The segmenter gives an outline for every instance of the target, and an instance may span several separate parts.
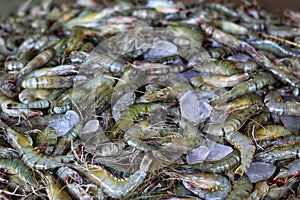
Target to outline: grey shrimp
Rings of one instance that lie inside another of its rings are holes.
[[[73,87],[74,82],[78,80],[79,81],[84,80],[87,78],[84,76],[65,76],[67,77],[61,76],[41,76],[39,77],[35,77],[27,78],[24,80],[22,82],[21,86],[26,89],[53,89],[66,88],[70,88],[72,85]]]
[[[248,73],[244,73],[242,74],[237,74],[229,76],[225,75],[203,75],[199,77],[195,77],[191,78],[191,81],[195,81],[198,79],[194,80],[192,79],[198,78],[202,79],[206,84],[211,85],[218,88],[231,87],[232,87],[248,79],[249,78],[249,74]]]
[[[56,174],[59,178],[62,181],[66,184],[68,193],[74,198],[82,200],[88,200],[92,199],[92,197],[85,189],[81,187],[83,180],[80,174],[74,170],[66,166],[62,166],[57,170]]]
[[[29,104],[27,103],[33,102],[37,100],[41,100],[46,98],[50,95],[51,91],[52,90],[40,89],[24,89],[23,91],[19,93],[19,98],[20,102],[24,103],[25,104]]]
[[[225,199],[228,195],[231,190],[231,185],[227,178],[223,176],[217,174],[209,173],[204,173],[184,174],[180,174],[172,172],[167,172],[167,174],[174,178],[178,179],[183,181],[183,184],[187,190],[189,190],[200,197],[200,198],[209,199]]]
[[[26,75],[37,68],[42,66],[51,60],[54,55],[55,55],[55,51],[52,49],[46,49],[35,57],[30,61],[28,62],[26,66],[19,71],[18,75],[18,79],[16,85],[18,87],[21,85]]]
[[[38,183],[35,176],[34,171],[24,164],[24,162],[20,159],[17,158],[13,159],[0,159],[0,168],[4,168],[6,172],[10,174],[17,175],[22,181],[25,185],[26,187],[30,188],[30,186],[36,188],[38,187]]]
[[[0,107],[3,113],[5,113],[12,117],[21,117],[25,119],[29,116],[41,116],[42,114],[42,112],[40,111],[36,111],[25,108],[15,109],[10,109],[12,104],[17,104],[17,102],[12,99],[9,98],[1,93],[0,94]]]
[[[299,149],[300,151],[300,145],[299,141],[295,141],[295,143],[287,146],[278,146],[270,149],[266,149],[265,151],[260,152],[255,155],[255,160],[260,161],[267,162],[272,164],[282,160],[292,159],[299,158],[300,156]]]
[[[32,140],[31,140],[27,137],[17,132],[12,129],[6,124],[1,120],[0,119],[0,124],[2,128],[4,128],[5,135],[4,135],[6,139],[18,152],[25,164],[30,167],[35,169],[44,170],[49,169],[56,168],[66,163],[70,162],[74,159],[72,155],[63,156],[59,156],[53,157],[44,155],[37,151],[32,145]]]
[[[152,156],[147,153],[144,157],[141,163],[140,168],[140,169],[135,172],[129,177],[125,179],[120,179],[115,177],[107,171],[101,167],[99,166],[89,166],[85,167],[77,165],[72,167],[82,175],[96,184],[101,188],[103,189],[103,191],[113,198],[121,198],[125,197],[142,183],[146,177],[148,171],[152,162]]]
[[[271,74],[263,72],[262,72],[253,76],[253,78],[247,81],[241,83],[235,86],[228,92],[221,96],[220,97],[217,101],[218,103],[222,103],[230,101],[243,95],[251,93],[263,88],[264,87],[270,85],[275,84],[276,81]]]
[[[215,60],[217,61],[212,61],[202,62],[196,63],[193,67],[202,75],[209,75],[207,74],[216,75],[231,76],[239,73],[240,72],[236,65],[237,64],[233,61],[227,60]]]
[[[289,116],[300,116],[300,103],[296,102],[289,101],[287,102],[280,102],[280,95],[278,92],[274,91],[271,91],[265,96],[264,101],[265,105],[266,105],[270,112],[280,115]]]
[[[274,124],[272,125],[268,125],[258,129],[254,131],[254,139],[257,141],[273,140],[279,138],[286,136],[293,135],[293,133],[288,129],[283,126]]]
[[[235,150],[222,159],[217,161],[205,161],[205,162],[192,165],[182,165],[178,167],[185,170],[185,169],[189,170],[190,169],[196,170],[213,173],[219,173],[219,174],[228,172],[239,164],[240,160],[240,155],[238,150]]]
[[[263,99],[259,96],[251,93],[246,95],[245,95],[238,98],[232,101],[225,104],[219,104],[214,107],[217,110],[221,110],[230,113],[235,112],[233,111],[244,109],[253,106],[261,104],[262,100]]]
[[[36,55],[37,55],[38,51],[37,49],[33,48],[26,51],[19,56],[15,59],[8,59],[4,64],[5,69],[9,71],[20,70],[25,67],[30,60],[31,59]]]
[[[232,133],[224,137],[230,143],[237,149],[240,151],[241,157],[241,164],[235,171],[236,178],[238,178],[242,176],[247,168],[249,167],[253,159],[254,153],[255,155],[255,150],[256,148],[254,144],[250,138],[246,136],[241,133],[237,132],[232,132]]]
[[[240,110],[238,110],[233,113],[226,119],[224,123],[220,124],[210,124],[206,125],[202,131],[211,135],[220,136],[226,135],[232,133],[230,132],[236,131],[252,116],[254,116],[258,111],[259,113],[259,107],[258,105],[254,105],[251,107]]]
[[[255,48],[245,42],[242,41],[237,39],[233,36],[213,27],[202,23],[201,27],[204,32],[209,35],[214,39],[223,44],[235,49],[242,49],[248,53],[256,62],[262,66],[268,71],[270,72],[280,80],[283,82],[290,84],[290,85],[298,88],[300,87],[300,83],[299,79],[298,79],[292,75],[287,74],[285,73],[272,62],[266,56],[259,52],[255,50]]]
[[[79,71],[75,70],[75,66],[73,65],[57,65],[59,66],[45,68],[39,69],[32,72],[25,77],[25,79],[34,77],[45,76],[60,76],[73,74],[77,74],[78,72]]]

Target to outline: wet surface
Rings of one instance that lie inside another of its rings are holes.
[[[265,9],[272,12],[281,12],[285,10],[286,9],[300,10],[300,1],[290,0],[281,1],[275,0],[259,0],[258,3],[260,5]],[[221,0],[204,0],[207,2],[242,2],[238,0],[225,0],[219,1]],[[199,0],[186,0],[183,2],[189,3],[196,2]]]
[[[275,12],[281,12],[286,9],[291,9],[300,11],[300,1],[292,0],[279,1],[277,0],[260,0],[258,3],[264,8],[270,11]],[[18,6],[19,5],[25,1],[15,0],[8,0],[10,1],[4,0],[0,0],[0,15],[2,16],[15,11]],[[196,2],[199,0],[186,0],[183,2],[189,3]],[[237,2],[234,0],[227,0],[226,2]],[[64,0],[65,2],[68,1],[75,1],[73,0]],[[224,2],[226,1],[216,1],[219,2]],[[208,2],[210,1],[212,0],[208,0]],[[32,2],[36,2],[38,1],[34,1]],[[59,0],[61,1],[63,0]]]
[[[0,0],[0,16],[2,16],[12,13],[16,12],[19,5],[20,5],[24,2],[26,1],[24,0]],[[75,2],[75,0],[55,0],[55,2],[67,2],[65,1],[73,2],[71,1]],[[32,0],[32,4],[33,3],[39,2],[39,0]]]
[[[158,193],[162,199],[194,195],[207,199],[226,198],[232,189],[236,192],[245,190],[245,194],[232,199],[254,198],[255,192],[261,188],[266,191],[258,198],[263,199],[270,186],[277,183],[274,177],[287,167],[281,165],[282,161],[299,158],[299,137],[291,136],[284,138],[276,117],[269,119],[273,111],[275,116],[285,114],[295,110],[294,114],[299,118],[298,102],[291,107],[285,107],[277,100],[283,96],[298,93],[294,88],[287,87],[286,83],[299,89],[300,69],[281,62],[287,61],[284,56],[274,56],[258,50],[268,50],[272,53],[273,48],[258,47],[254,48],[247,43],[260,40],[281,24],[288,26],[283,29],[294,37],[300,35],[300,19],[273,20],[273,16],[265,15],[258,5],[245,7],[251,20],[261,13],[264,21],[258,21],[268,28],[259,30],[262,34],[256,34],[257,29],[249,27],[249,38],[247,31],[240,35],[228,27],[232,26],[232,21],[245,26],[250,22],[238,16],[235,9],[240,7],[242,1],[237,1],[239,5],[232,5],[233,9],[224,13],[208,6],[206,10],[183,8],[174,12],[196,12],[200,11],[192,27],[177,24],[171,20],[176,26],[165,27],[169,25],[169,15],[155,12],[146,18],[137,12],[140,4],[131,7],[111,5],[107,4],[107,8],[92,6],[88,8],[75,5],[68,10],[64,7],[32,6],[21,19],[13,16],[9,18],[2,17],[2,31],[1,38],[3,49],[2,61],[3,65],[0,76],[1,112],[7,115],[6,121],[10,122],[11,127],[0,120],[0,126],[7,143],[16,149],[21,157],[20,165],[34,169],[40,176],[28,175],[34,178],[29,188],[37,189],[39,182],[45,186],[46,190],[38,190],[32,195],[47,196],[53,199],[47,192],[47,185],[55,185],[60,194],[69,199],[67,193],[63,195],[61,188],[82,188],[81,193],[89,198],[76,197],[76,199],[90,199],[102,192],[112,198],[133,197],[137,199],[154,198]],[[35,122],[29,123],[24,109],[33,106],[23,102],[22,94],[17,101],[16,95],[41,88],[53,91],[62,87],[67,89],[54,91],[56,96],[44,106],[37,108]],[[256,65],[252,71],[236,57],[236,63],[224,60],[236,52],[248,54],[244,58],[250,56],[262,67]],[[268,143],[261,142],[255,127],[268,130],[264,124],[274,123],[278,129],[275,135],[267,133],[270,139],[277,139]],[[106,30],[116,16],[123,18],[124,12],[134,20],[123,23],[122,30]],[[232,77],[241,74],[247,76],[248,80],[243,79],[233,85],[225,83],[229,80],[219,81],[223,76]],[[290,191],[280,192],[277,199],[295,198],[296,188],[288,185]],[[186,70],[198,71],[200,79],[185,80],[181,73]],[[299,184],[299,177],[293,178],[296,169],[292,168],[285,179],[286,183]],[[211,52],[222,44],[233,49],[215,56]],[[269,110],[267,119],[261,120],[252,117],[260,112]],[[253,187],[247,176],[242,176],[245,171],[253,183],[264,180],[255,186],[256,190],[248,196]],[[22,51],[31,55],[23,59],[12,57]],[[75,65],[70,69],[65,67],[63,72],[53,73],[60,66]],[[290,49],[288,56],[300,57],[300,53]],[[94,186],[97,194],[92,194],[87,185],[93,182]],[[70,166],[69,175],[53,173],[66,170],[66,166]],[[41,134],[26,137],[22,133],[41,132]],[[292,22],[296,23],[299,32],[290,30]],[[143,25],[156,28],[129,29]],[[46,76],[38,69],[32,73],[37,67],[50,73]],[[218,74],[223,68],[215,66],[224,65],[228,70]],[[289,119],[288,123],[282,122],[285,126],[290,126],[294,119]],[[209,87],[216,82],[220,83],[219,88]],[[289,65],[291,72],[287,74],[284,66]],[[81,13],[90,13],[96,14],[76,17]],[[6,188],[6,183],[0,181],[0,188]],[[51,121],[44,122],[46,116],[51,116]],[[163,62],[171,62],[170,66],[155,62]],[[158,5],[148,5],[152,8],[161,9]],[[281,7],[276,7],[272,12],[278,12]],[[54,11],[59,12],[53,16],[48,13]],[[212,109],[218,110],[215,115],[211,114]],[[61,116],[57,119],[53,119],[55,113]],[[104,3],[111,0],[96,0]],[[229,116],[220,122],[223,115]],[[184,14],[178,19],[186,19]],[[202,31],[198,31],[200,21]],[[21,66],[14,64],[20,60]],[[10,129],[18,129],[19,134]],[[65,177],[75,177],[66,181]],[[7,82],[10,87],[4,90]],[[48,123],[47,129],[41,126]],[[151,0],[155,3],[163,0]],[[125,183],[123,177],[129,177]],[[147,0],[130,0],[136,2]],[[107,11],[99,16],[102,10]],[[272,72],[264,72],[262,68]],[[268,90],[260,90],[263,86]],[[211,59],[210,55],[219,61]],[[216,140],[211,142],[208,138]],[[31,77],[34,73],[37,77]],[[196,163],[200,165],[192,167]],[[252,9],[258,7],[257,11]]]

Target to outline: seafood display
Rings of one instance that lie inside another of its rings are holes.
[[[51,0],[43,0],[36,3],[26,0],[14,13],[0,18],[0,199],[137,199],[300,199],[300,171],[299,167],[300,147],[299,123],[300,109],[299,91],[300,87],[300,12],[287,10],[280,16],[274,15],[261,8],[257,1],[244,1],[240,3],[225,3],[198,1],[138,0],[112,1],[78,0],[58,4]]]

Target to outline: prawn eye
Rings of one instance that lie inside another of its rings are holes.
[[[235,181],[239,179],[240,177],[241,179],[241,175],[239,174],[234,174],[234,179]]]

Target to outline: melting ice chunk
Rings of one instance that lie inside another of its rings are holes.
[[[266,180],[272,176],[276,169],[276,166],[273,165],[268,163],[262,162],[255,162],[250,165],[250,166],[245,172],[248,176],[251,182],[254,183],[264,180]]]
[[[130,105],[134,103],[136,97],[133,91],[128,93],[124,94],[115,104],[112,109],[112,114],[115,120],[118,121],[120,119],[122,111],[123,111]]]
[[[55,120],[51,122],[50,122],[49,126],[55,129],[58,137],[64,136],[73,126],[79,122],[79,115],[74,111],[71,110],[67,111],[63,117]]]
[[[177,46],[170,42],[165,40],[162,40],[158,38],[154,38],[153,45],[151,49],[147,52],[147,56],[151,59],[158,59],[164,57],[171,56],[177,54]]]
[[[204,121],[204,120],[210,116],[212,109],[210,105],[206,100],[201,98],[198,94],[192,91],[187,91],[180,99],[180,108],[182,116],[183,117],[191,122],[195,124],[198,124]]]
[[[204,161],[209,153],[209,148],[208,148],[205,146],[200,146],[200,147],[193,149],[191,153],[186,156],[187,163],[190,165],[200,163]]]
[[[89,133],[92,132],[96,132],[98,130],[99,126],[99,121],[95,119],[93,120],[91,120],[87,122],[81,132],[81,134]]]
[[[230,147],[225,145],[219,144],[211,140],[206,140],[204,145],[197,148],[193,149],[191,153],[186,156],[187,162],[189,164],[195,164],[200,163],[204,161],[214,161],[219,160],[223,158],[232,152],[234,150]]]
[[[206,159],[208,161],[216,161],[221,159],[225,157],[233,151],[233,149],[231,147],[217,143],[215,143],[211,149]]]

